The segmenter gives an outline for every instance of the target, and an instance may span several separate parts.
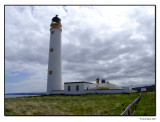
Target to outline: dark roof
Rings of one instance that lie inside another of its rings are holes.
[[[67,84],[78,83],[86,83],[91,84],[93,83],[82,81],[78,81],[80,82],[66,82],[63,84]]]

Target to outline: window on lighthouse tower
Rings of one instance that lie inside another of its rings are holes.
[[[50,52],[53,52],[55,50],[52,48],[50,48]]]
[[[54,33],[54,31],[51,31],[51,35],[55,34]]]
[[[50,76],[51,75],[53,71],[49,71]]]

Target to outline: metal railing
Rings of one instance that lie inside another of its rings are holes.
[[[135,110],[136,112],[137,105],[141,100],[141,98],[142,92],[141,92],[139,97],[134,100],[123,112],[121,115],[130,115],[134,114]]]

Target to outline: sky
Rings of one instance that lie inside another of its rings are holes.
[[[5,93],[18,92],[45,92],[47,85],[47,78],[48,62],[49,50],[50,32],[49,32],[51,20],[57,13],[61,19],[62,27],[62,84],[65,82],[71,82],[80,81],[95,82],[96,78],[103,79],[119,86],[126,86],[147,85],[155,83],[155,7],[153,6],[5,6]]]

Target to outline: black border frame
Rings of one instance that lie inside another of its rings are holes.
[[[156,79],[157,81],[156,72],[156,55],[157,57],[156,50],[157,52],[156,43],[156,38],[157,40],[156,35],[157,33],[156,28],[157,30],[156,25],[156,18],[157,20],[156,15],[157,17],[156,9],[156,5],[154,4],[119,4],[121,5],[115,4],[75,4],[77,5],[69,4],[18,4],[20,5],[12,4],[5,4],[4,7],[4,116],[13,116],[11,117],[16,116],[22,116],[26,117],[39,116],[44,116],[42,117],[49,116],[55,116],[53,117],[57,116],[60,117],[58,116],[65,117],[63,116],[71,117],[78,116],[76,117],[81,116],[88,116],[93,117],[93,116],[97,117],[101,116],[99,117],[117,117],[115,116],[120,117],[156,117],[157,113],[156,114],[157,109],[156,111],[157,101],[156,103],[157,96],[156,98],[157,94],[157,86]],[[125,116],[117,115],[5,115],[5,7],[8,6],[154,6],[155,8],[155,115],[123,115]]]

